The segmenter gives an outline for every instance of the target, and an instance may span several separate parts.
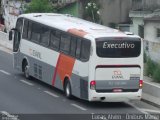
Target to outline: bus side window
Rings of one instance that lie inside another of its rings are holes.
[[[40,42],[42,45],[47,46],[49,45],[50,35],[50,29],[46,27],[42,27],[41,35]]]
[[[29,41],[31,39],[32,27],[32,22],[29,22],[28,25],[28,31],[27,36]]]
[[[17,21],[16,26],[17,31],[18,29],[18,32],[22,33],[23,22],[23,18],[19,18]]]
[[[76,51],[76,44],[77,40],[76,37],[71,37],[71,41],[70,50],[70,55],[74,57],[75,57]]]
[[[18,18],[16,25],[16,27],[17,31],[15,31],[14,36],[13,48],[13,52],[17,52],[18,51],[21,38],[22,29],[23,23],[23,18]]]
[[[60,50],[65,53],[68,54],[70,50],[70,41],[71,37],[68,35],[64,33],[64,35],[62,32],[61,37],[61,39]]]
[[[90,50],[91,44],[89,40],[82,40],[82,44],[81,53],[81,60],[86,61],[89,59],[90,54]]]
[[[61,35],[59,31],[53,30],[51,32],[50,47],[53,49],[59,50],[60,42],[60,35]]]
[[[76,52],[76,56],[79,60],[81,53],[81,39],[77,39],[77,45]]]
[[[32,29],[31,40],[37,43],[41,42],[40,41],[40,35],[42,28],[42,26],[36,23],[33,23],[32,25]]]
[[[27,39],[28,39],[28,26],[29,24],[28,20],[25,20],[24,22],[23,33],[22,38]]]

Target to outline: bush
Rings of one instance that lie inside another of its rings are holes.
[[[155,82],[159,82],[160,84],[160,66],[159,64],[156,68],[156,70],[155,70],[153,75],[153,79]]]
[[[54,9],[49,0],[33,0],[28,4],[30,5],[25,6],[25,13],[42,13],[45,12],[43,13],[53,12],[54,10]]]
[[[145,51],[144,54],[144,56],[143,60],[144,58],[144,63],[148,62],[147,61],[147,56]]]
[[[152,77],[155,71],[156,67],[156,63],[154,62],[149,58],[148,57],[147,61],[146,65],[147,63],[146,71],[146,75],[150,77]]]

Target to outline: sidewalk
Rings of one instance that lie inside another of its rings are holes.
[[[153,80],[151,78],[144,76],[144,84],[143,89],[142,100],[151,104],[155,105],[156,107],[160,107],[160,84],[153,82]],[[4,33],[5,32],[0,32],[0,46],[6,47],[6,48],[11,50],[13,49],[13,45],[12,41],[9,41],[8,38],[8,34]]]
[[[7,48],[8,49],[12,50],[13,48],[13,41],[9,41],[8,36],[8,34],[0,31],[0,46],[3,46]]]

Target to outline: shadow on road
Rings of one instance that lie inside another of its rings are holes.
[[[66,99],[67,102],[79,104],[83,106],[88,107],[94,109],[98,109],[98,108],[102,109],[106,109],[106,108],[110,109],[110,108],[112,109],[129,108],[133,107],[128,104],[123,102],[91,102],[84,100],[74,97],[72,99],[68,99],[65,97],[64,92],[58,89],[53,87],[54,86],[48,85],[48,84],[36,79],[37,78],[33,78],[32,76],[32,78],[28,80],[42,88],[47,89],[51,91],[55,92],[62,97],[64,98],[62,99]],[[17,73],[16,76],[21,77],[19,78],[25,79],[23,74]]]

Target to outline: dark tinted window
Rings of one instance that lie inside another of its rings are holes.
[[[17,31],[15,31],[14,36],[13,48],[13,52],[17,52],[18,51],[21,38],[21,35],[23,23],[23,18],[18,18],[16,25],[16,27]]]
[[[28,25],[28,38],[30,41],[31,37],[32,27],[32,22],[29,22]]]
[[[28,37],[28,22],[29,24],[28,20],[25,20],[24,23],[23,32],[23,36],[22,34],[23,38],[27,39]]]
[[[96,47],[97,54],[99,57],[103,57],[118,58],[136,57],[138,57],[140,55],[141,49],[141,43],[140,39],[136,38],[138,39],[127,39],[127,38],[120,40],[112,40],[112,37],[110,40],[109,40],[104,38],[96,40],[96,44],[97,48]]]
[[[32,29],[31,40],[37,42],[39,42],[40,38],[41,31],[42,29],[41,25],[34,23],[32,25]]]
[[[46,27],[42,27],[41,36],[40,43],[45,46],[48,46],[50,37],[50,29]]]
[[[19,18],[17,21],[16,25],[16,29],[19,30],[17,31],[21,33],[22,32],[23,22],[23,18]]]
[[[72,37],[71,40],[71,46],[70,51],[70,55],[75,57],[76,51],[76,39],[77,41],[76,37]]]
[[[59,49],[60,41],[60,35],[61,35],[59,31],[55,30],[53,30],[52,29],[51,34],[50,47],[57,50]]]
[[[62,34],[61,37],[61,41],[60,50],[66,53],[69,53],[70,47],[70,41],[71,37],[70,36],[66,34]]]
[[[86,40],[82,40],[81,54],[81,59],[85,61],[89,59],[90,53],[90,49],[91,45],[90,41]]]
[[[81,52],[81,39],[77,39],[77,44],[76,53],[76,57],[79,58],[80,58]]]

